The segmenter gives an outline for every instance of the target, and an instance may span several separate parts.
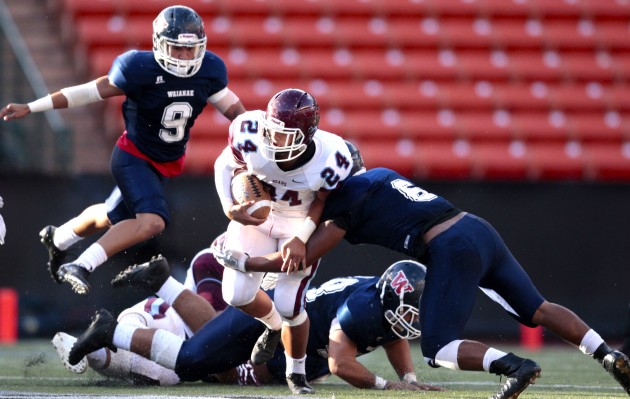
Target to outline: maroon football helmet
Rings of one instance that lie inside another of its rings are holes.
[[[276,162],[283,162],[295,159],[305,151],[317,130],[320,117],[318,104],[314,97],[303,90],[291,88],[276,93],[269,102],[263,123],[262,136],[262,154],[269,160]]]

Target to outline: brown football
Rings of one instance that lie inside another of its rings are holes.
[[[262,182],[254,175],[247,173],[240,173],[233,177],[231,184],[232,196],[235,202],[235,203],[242,204],[251,201],[256,201],[248,210],[249,214],[257,218],[265,219],[270,215],[272,205],[271,196],[266,190]]]

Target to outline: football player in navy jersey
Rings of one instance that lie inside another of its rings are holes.
[[[602,337],[570,310],[545,300],[494,228],[483,219],[459,209],[444,198],[424,190],[394,171],[381,167],[364,172],[358,150],[353,153],[354,168],[362,171],[347,179],[329,196],[318,228],[307,243],[307,263],[320,258],[344,238],[351,244],[376,244],[416,258],[427,265],[426,285],[422,299],[420,317],[422,328],[421,348],[426,362],[433,367],[445,367],[457,370],[486,371],[507,377],[505,384],[493,399],[515,398],[540,376],[541,368],[534,361],[492,348],[480,342],[462,339],[463,331],[473,309],[478,286],[492,299],[503,306],[518,322],[531,327],[541,325],[597,360],[630,395],[630,361],[626,355],[609,347]],[[227,249],[214,255],[226,266],[248,271],[293,270],[284,263],[280,253],[253,258],[241,252]]]
[[[170,215],[164,192],[164,186],[168,179],[182,173],[186,146],[195,120],[209,102],[231,121],[245,110],[241,101],[228,87],[226,66],[218,56],[206,50],[207,39],[202,20],[193,9],[183,6],[170,6],[161,11],[153,23],[153,51],[129,51],[117,57],[107,75],[85,84],[66,88],[27,104],[10,103],[0,111],[0,117],[6,121],[24,117],[30,113],[84,105],[115,96],[127,96],[122,106],[126,130],[119,138],[113,151],[111,169],[116,186],[109,198],[103,203],[90,206],[76,217],[59,227],[47,226],[39,234],[49,254],[48,267],[53,279],[59,283],[68,282],[77,294],[87,294],[90,290],[88,275],[113,255],[162,232],[169,223]],[[105,234],[89,247],[73,262],[64,264],[66,249],[86,237],[106,230]]]
[[[408,341],[419,336],[418,309],[424,287],[426,267],[414,261],[401,261],[392,264],[381,277],[356,277],[336,278],[308,291],[307,303],[313,322],[310,327],[306,366],[306,374],[309,381],[317,380],[332,373],[358,388],[409,390],[442,390],[441,388],[417,382]],[[160,381],[164,383],[201,380],[245,384],[286,383],[284,348],[278,347],[273,358],[264,365],[254,365],[249,361],[251,350],[265,327],[254,318],[233,307],[227,307],[222,313],[204,325],[188,340],[166,330],[117,322],[107,310],[98,310],[91,324],[68,351],[60,354],[64,363],[70,369],[104,348],[133,351],[176,373],[178,377]],[[159,287],[158,294],[165,293],[165,269],[169,270],[163,258],[155,258],[145,264],[132,266],[118,275],[111,284],[115,286],[147,286],[146,280],[154,280],[154,288]],[[372,373],[356,360],[357,356],[370,352],[380,346],[384,348],[390,362],[401,381],[389,381]],[[210,305],[198,302],[193,308],[188,310],[189,317],[199,310]],[[168,300],[177,310],[183,305],[172,298]],[[195,322],[200,325],[204,317],[197,314]],[[181,316],[188,324],[188,317]],[[273,297],[271,289],[268,294]]]

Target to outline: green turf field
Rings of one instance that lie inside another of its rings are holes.
[[[0,346],[0,398],[41,397],[58,397],[69,398],[87,395],[92,398],[123,397],[186,397],[190,399],[198,397],[254,397],[277,398],[290,396],[286,387],[244,387],[196,383],[187,383],[174,387],[133,387],[117,381],[107,380],[91,370],[81,375],[72,374],[64,369],[49,341],[30,340],[9,346]],[[517,347],[496,346],[501,349],[534,359],[542,366],[542,377],[522,394],[520,398],[624,398],[628,397],[610,376],[593,360],[567,346],[547,346],[541,352],[527,353]],[[394,397],[411,398],[486,398],[497,391],[501,384],[499,377],[488,373],[458,372],[442,369],[432,369],[425,365],[420,356],[419,347],[413,346],[418,376],[424,381],[447,388],[449,392],[402,392],[367,390],[358,390],[333,377],[321,384],[316,384],[316,394],[309,398],[390,398]],[[362,362],[379,375],[392,379],[394,375],[385,357],[383,350],[379,350],[361,358]]]

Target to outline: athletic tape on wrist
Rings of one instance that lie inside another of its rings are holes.
[[[385,389],[387,384],[387,380],[379,376],[375,376],[375,379],[374,388],[379,390],[383,390]]]
[[[50,94],[46,96],[36,100],[27,104],[31,112],[31,113],[40,112],[51,110],[54,108],[52,98]]]
[[[304,243],[306,243],[312,234],[316,229],[317,226],[315,224],[310,218],[306,218],[302,224],[296,236],[299,239]]]

